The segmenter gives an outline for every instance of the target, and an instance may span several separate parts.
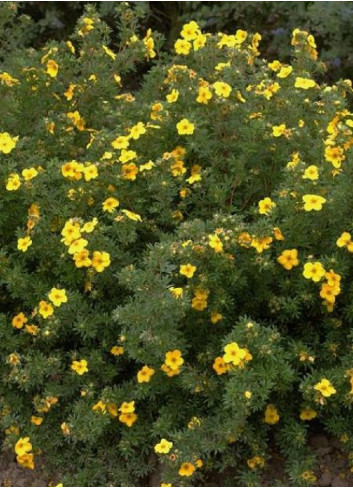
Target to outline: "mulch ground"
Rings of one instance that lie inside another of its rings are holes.
[[[317,486],[322,487],[353,487],[353,474],[350,470],[347,455],[342,448],[342,444],[336,439],[322,434],[318,434],[311,437],[310,441],[310,445],[317,458],[318,462],[316,474],[317,478]],[[16,462],[13,453],[7,452],[0,453],[0,487],[47,487],[49,484],[54,486],[60,481],[47,473],[44,463],[37,460],[37,465],[35,470],[22,469]],[[287,487],[291,485],[283,469],[283,460],[279,456],[273,455],[263,476],[263,485],[267,487]],[[219,486],[223,486],[225,482],[223,478],[218,483],[215,477],[209,485]],[[231,480],[227,480],[234,487],[238,487]],[[228,478],[231,479],[231,473]]]

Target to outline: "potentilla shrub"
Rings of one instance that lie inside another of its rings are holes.
[[[350,414],[353,398],[352,309],[352,171],[353,119],[345,101],[352,92],[349,80],[330,86],[314,81],[324,70],[313,37],[305,31],[293,31],[291,64],[260,58],[261,35],[238,30],[232,35],[202,33],[194,21],[183,26],[173,59],[158,57],[159,36],[138,26],[139,15],[126,3],[118,11],[120,39],[112,46],[107,28],[91,8],[79,22],[74,37],[65,43],[50,43],[43,51],[20,51],[1,72],[0,195],[0,237],[1,425],[5,434],[4,447],[11,447],[20,465],[33,470],[37,460],[44,457],[56,482],[66,485],[142,485],[152,473],[163,486],[207,485],[210,475],[232,469],[232,484],[259,485],[274,446],[283,455],[290,480],[297,485],[315,484],[314,460],[307,448],[308,429],[315,423],[336,435],[353,450]]]

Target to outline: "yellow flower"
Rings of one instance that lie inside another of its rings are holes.
[[[32,245],[32,241],[30,237],[28,236],[24,237],[26,238],[19,238],[18,241],[17,245],[17,249],[23,252],[26,252],[28,248]]]
[[[136,222],[142,222],[142,219],[140,215],[128,210],[124,209],[122,209],[121,212],[127,216],[130,219]]]
[[[353,243],[351,239],[351,234],[347,232],[343,232],[336,242],[336,245],[341,248],[346,246],[349,252],[353,252]]]
[[[26,332],[33,335],[33,336],[37,336],[39,332],[39,328],[35,325],[26,325],[25,328]]]
[[[321,381],[316,384],[315,383],[314,389],[318,391],[325,397],[329,397],[337,392],[336,390],[328,379],[322,377]]]
[[[259,201],[258,205],[259,209],[259,213],[262,214],[269,215],[272,210],[272,209],[276,207],[276,203],[272,201],[269,197],[267,197],[264,199]]]
[[[192,184],[201,180],[201,173],[202,167],[199,165],[193,165],[191,169],[191,175],[186,181],[191,184]]]
[[[14,191],[18,189],[21,185],[21,183],[20,178],[18,174],[10,174],[10,175],[7,180],[6,185],[6,189],[9,191]]]
[[[192,308],[198,311],[203,311],[207,306],[207,300],[203,298],[195,297],[192,300]]]
[[[326,201],[327,200],[323,197],[318,195],[308,194],[302,197],[304,204],[304,210],[307,211],[313,211],[311,210],[319,211],[321,210],[323,205]]]
[[[29,437],[23,437],[25,438],[20,438],[17,442],[15,446],[15,451],[16,455],[22,456],[22,455],[26,454],[32,450],[32,445]]]
[[[83,168],[83,172],[85,181],[90,181],[98,177],[98,170],[96,165],[92,164]]]
[[[88,372],[88,368],[87,367],[88,363],[87,360],[83,359],[82,359],[78,361],[73,361],[71,365],[71,369],[81,376],[85,373]]]
[[[246,461],[250,469],[254,470],[256,467],[263,468],[264,466],[265,461],[263,457],[259,456],[254,456],[254,457]]]
[[[111,146],[115,149],[127,149],[129,146],[129,141],[128,137],[124,136],[118,136],[113,142],[112,140]]]
[[[236,44],[241,44],[247,39],[247,35],[248,35],[246,31],[239,29],[236,31],[235,38]]]
[[[179,287],[170,287],[169,290],[176,299],[183,297],[183,288]]]
[[[228,370],[229,369],[224,360],[222,357],[217,357],[214,361],[212,368],[216,371],[217,375],[221,375],[225,374]]]
[[[174,47],[174,48],[177,54],[182,55],[188,55],[192,47],[192,44],[188,41],[184,39],[179,39],[175,42]]]
[[[313,80],[308,78],[298,77],[297,77],[295,81],[294,87],[296,88],[307,89],[312,88],[317,86],[316,82]]]
[[[181,350],[175,350],[171,351],[168,351],[165,356],[165,365],[174,371],[179,370],[179,366],[180,367],[184,364],[184,360],[180,351]]]
[[[19,355],[18,355],[15,353],[11,353],[8,357],[8,363],[15,366],[20,364],[21,362]]]
[[[83,37],[83,36],[87,35],[90,31],[94,29],[94,21],[91,19],[87,17],[85,17],[82,22],[83,22],[83,27],[80,28],[80,30],[78,30],[78,34]]]
[[[77,180],[81,178],[81,174],[84,170],[84,166],[80,163],[79,164],[76,160],[72,160],[72,161],[65,163],[61,168],[62,175],[67,178],[71,178]]]
[[[44,318],[46,318],[52,315],[53,315],[54,311],[53,307],[48,303],[45,301],[40,301],[39,306],[39,314]]]
[[[202,421],[201,419],[195,416],[193,416],[188,424],[188,429],[192,430],[196,428],[201,425]]]
[[[317,484],[314,483],[317,481],[317,478],[312,470],[308,470],[301,473],[301,478],[302,478],[306,481],[307,481],[313,485],[313,486]]]
[[[181,37],[189,41],[194,40],[200,33],[200,28],[198,24],[194,21],[190,21],[189,23],[183,25],[182,31],[180,33]]]
[[[179,473],[180,476],[184,476],[188,477],[192,476],[196,469],[194,465],[190,463],[186,462],[181,465],[181,466],[178,473]]]
[[[0,152],[5,154],[9,154],[16,146],[16,144],[18,140],[18,136],[14,137],[10,136],[11,135],[7,132],[0,132]]]
[[[263,237],[261,238],[253,238],[251,242],[251,246],[255,248],[258,253],[262,253],[265,250],[269,249],[271,242],[272,244],[273,239],[270,237]]]
[[[6,86],[11,87],[19,83],[19,80],[13,77],[8,73],[6,72],[2,72],[0,75],[0,80],[2,84]]]
[[[119,200],[116,199],[112,197],[110,197],[104,201],[102,205],[105,212],[113,213],[113,211],[120,205]]]
[[[299,263],[298,256],[298,250],[296,249],[285,249],[287,250],[283,250],[282,254],[277,258],[278,263],[279,263],[287,270],[291,270],[295,265],[296,267]]]
[[[146,364],[143,368],[138,371],[137,377],[138,383],[146,383],[150,382],[152,376],[154,375],[155,371],[154,369],[149,367]]]
[[[231,86],[230,85],[226,83],[221,81],[216,81],[218,82],[213,83],[213,88],[215,89],[215,93],[219,96],[224,98],[228,98],[232,90]]]
[[[122,414],[129,414],[134,412],[135,410],[135,401],[130,401],[132,402],[123,402],[120,407],[119,410]]]
[[[119,421],[129,427],[131,427],[137,420],[137,414],[133,412],[134,413],[120,414],[119,419]]]
[[[300,414],[300,419],[303,421],[309,421],[317,417],[317,412],[309,407],[306,407]]]
[[[327,279],[328,283],[329,286],[334,287],[339,287],[341,279],[341,277],[340,275],[335,273],[332,269],[328,272],[326,272],[325,277]]]
[[[47,71],[46,69],[47,74],[53,78],[56,78],[58,73],[59,67],[57,63],[54,60],[50,59],[47,63]]]
[[[283,234],[280,229],[281,228],[275,227],[273,230],[274,235],[276,240],[279,241],[284,240],[284,238]]]
[[[289,76],[292,72],[293,70],[292,66],[282,66],[277,74],[277,77],[281,78],[285,78]]]
[[[80,238],[73,241],[71,242],[68,249],[68,253],[74,255],[79,252],[83,250],[84,250],[88,243],[88,241],[82,238]]]
[[[169,103],[173,103],[177,101],[179,96],[179,90],[175,89],[173,89],[170,93],[166,95],[166,99]]]
[[[37,426],[40,426],[42,424],[43,420],[43,418],[42,417],[34,416],[35,415],[31,416],[31,423]]]
[[[85,121],[83,117],[81,117],[80,113],[77,111],[73,111],[75,112],[69,112],[66,114],[67,116],[75,127],[80,131],[84,131],[85,127]]]
[[[174,161],[170,168],[173,176],[176,177],[182,176],[185,172],[186,174],[186,169],[184,166],[184,162],[181,160],[178,160]]]
[[[223,356],[223,360],[227,363],[231,363],[237,367],[246,356],[247,353],[245,349],[239,348],[239,345],[235,342],[231,342],[233,343],[228,344],[224,347],[224,351],[225,353]]]
[[[274,60],[273,62],[268,63],[268,66],[271,70],[276,72],[280,70],[282,66],[282,65],[278,60]]]
[[[28,181],[34,178],[38,175],[38,171],[34,168],[30,168],[28,169],[24,169],[22,172],[22,176],[23,176],[25,181]]]
[[[274,137],[279,137],[285,133],[286,129],[286,125],[284,124],[280,124],[280,125],[272,127],[272,133]]]
[[[192,135],[194,132],[195,127],[193,123],[191,123],[188,119],[184,118],[177,123],[176,127],[179,135]]]
[[[146,171],[150,171],[155,165],[155,163],[153,161],[149,160],[148,162],[139,166],[139,171],[141,172]]]
[[[35,467],[34,462],[34,457],[33,453],[25,453],[27,454],[19,455],[16,458],[16,459],[19,464],[20,465],[25,468],[31,469],[32,471]]]
[[[197,51],[202,48],[206,45],[207,37],[207,35],[199,34],[193,41],[194,52],[195,51]]]
[[[210,234],[209,236],[208,234],[209,241],[208,243],[211,248],[217,253],[223,252],[223,244],[221,240],[218,236],[217,234]]]
[[[118,356],[123,354],[124,352],[124,348],[121,346],[116,346],[118,345],[111,347],[110,353],[115,356]]]
[[[325,159],[333,165],[337,169],[341,167],[341,163],[345,160],[344,149],[338,146],[327,146],[325,149]]]
[[[98,411],[103,414],[106,413],[106,409],[107,407],[106,403],[100,400],[92,407],[93,412],[94,411]]]
[[[173,443],[168,441],[167,440],[163,438],[159,443],[155,445],[154,449],[155,453],[162,454],[168,454],[173,446]]]
[[[141,137],[140,136],[146,133],[146,128],[144,123],[143,122],[139,122],[131,128],[129,137],[130,137],[135,140],[137,140]]]
[[[72,83],[70,83],[68,88],[66,92],[64,92],[64,94],[65,98],[69,101],[71,101],[74,95],[74,90],[76,87],[76,85]]]
[[[324,268],[320,262],[309,262],[304,265],[304,268],[303,275],[306,279],[310,279],[314,281],[314,282],[318,282],[322,279],[326,272]]]
[[[196,288],[194,294],[195,292],[195,297],[202,300],[207,300],[207,299],[209,295],[209,290],[200,288]]]
[[[24,324],[28,322],[28,319],[22,312],[18,314],[12,319],[12,326],[17,329],[21,329],[24,325]]]
[[[179,272],[180,274],[185,276],[188,278],[192,278],[197,268],[197,267],[192,265],[189,263],[185,265],[181,265],[180,268]]]
[[[277,423],[279,421],[280,417],[276,408],[273,404],[268,404],[265,411],[265,420],[264,418],[265,423],[272,425]]]
[[[123,174],[124,179],[133,181],[136,180],[136,176],[139,170],[138,166],[134,163],[129,163],[131,164],[124,164],[122,168]]]
[[[109,253],[102,251],[103,252],[98,251],[94,251],[96,252],[93,252],[92,265],[94,269],[98,272],[103,272],[105,268],[109,266],[111,264],[110,255]]]
[[[113,60],[115,60],[117,56],[112,50],[105,45],[102,45],[102,47],[105,53]]]
[[[91,260],[89,257],[89,251],[85,249],[82,250],[77,252],[76,252],[73,257],[75,261],[75,266],[78,268],[87,267],[91,266]]]
[[[326,302],[330,304],[334,304],[335,303],[336,295],[340,294],[341,289],[340,289],[339,285],[331,286],[327,283],[323,283],[321,288],[320,295],[321,298],[325,299]]]
[[[212,93],[208,87],[200,87],[198,92],[198,96],[195,100],[199,103],[208,104],[208,102],[212,97]]]
[[[98,223],[98,220],[95,216],[92,220],[85,223],[80,230],[80,232],[89,233],[93,232],[95,228]]]
[[[319,177],[318,167],[314,165],[311,165],[307,168],[306,168],[303,174],[303,179],[308,179],[314,181],[318,179]]]
[[[210,321],[211,319],[212,324],[215,324],[222,320],[223,318],[222,314],[218,313],[220,312],[212,311]]]
[[[67,290],[63,289],[52,288],[48,296],[51,301],[54,305],[55,306],[60,308],[61,304],[66,303],[68,299],[67,298],[66,291]]]

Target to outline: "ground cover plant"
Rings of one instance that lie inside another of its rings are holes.
[[[261,57],[261,35],[238,29],[234,34],[207,34],[192,20],[184,25],[170,55],[160,53],[161,35],[141,27],[139,9],[126,2],[117,7],[118,44],[110,43],[109,30],[92,6],[87,8],[70,40],[49,43],[42,49],[15,50],[13,56],[4,56],[1,70],[0,193],[0,351],[1,359],[0,404],[4,446],[12,449],[19,464],[31,470],[42,456],[64,485],[142,485],[156,470],[162,486],[202,485],[213,470],[222,473],[231,467],[241,485],[258,485],[274,443],[286,459],[286,469],[294,485],[315,485],[315,461],[306,445],[309,427],[315,423],[341,439],[350,455],[353,448],[350,416],[353,397],[352,308],[352,173],[353,117],[349,109],[353,85],[346,79],[331,85],[319,83],[325,72],[312,34],[296,28],[291,35],[291,63]],[[11,4],[2,7],[11,20]],[[147,73],[137,80],[136,70]]]

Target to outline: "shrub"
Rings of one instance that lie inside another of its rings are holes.
[[[288,475],[297,486],[315,482],[314,461],[305,445],[310,424],[319,422],[351,447],[353,434],[349,418],[353,388],[351,336],[352,318],[351,210],[350,165],[353,121],[345,97],[353,91],[348,80],[329,86],[315,81],[323,72],[313,37],[304,31],[293,31],[291,65],[260,59],[260,35],[239,30],[233,35],[203,35],[194,21],[185,25],[175,45],[175,57],[157,56],[161,37],[154,33],[139,34],[138,15],[125,3],[118,8],[119,46],[109,47],[109,30],[92,8],[87,9],[70,42],[52,42],[42,51],[29,50],[9,61],[1,74],[2,126],[0,137],[1,165],[0,303],[2,374],[0,388],[5,446],[13,448],[20,464],[31,469],[41,453],[66,485],[139,485],[158,468],[162,484],[189,485],[205,483],[210,472],[233,468],[236,479],[244,485],[260,484],[261,470],[270,457],[273,440],[286,459]],[[156,60],[142,80],[133,80],[135,66]]]

